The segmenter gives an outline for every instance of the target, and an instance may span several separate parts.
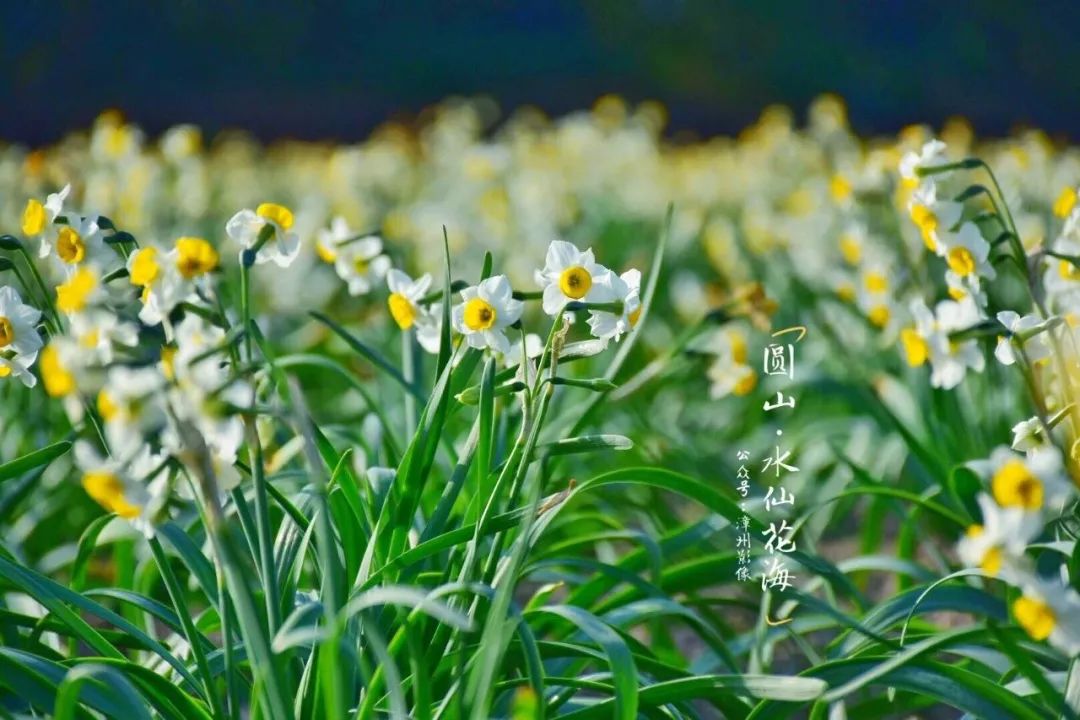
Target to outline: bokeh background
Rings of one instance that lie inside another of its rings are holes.
[[[529,103],[556,115],[590,105],[599,95],[616,91],[631,100],[660,99],[670,110],[669,133],[730,134],[742,129],[769,103],[782,102],[802,112],[813,97],[830,90],[846,98],[854,130],[862,134],[891,133],[911,121],[939,124],[951,115],[964,114],[980,134],[1003,134],[1018,125],[1035,125],[1060,138],[1079,128],[1080,4],[1073,2],[760,2],[710,0],[521,0],[517,2],[371,2],[339,4],[320,2],[43,2],[24,0],[0,6],[0,138],[36,145],[52,142],[68,131],[86,127],[103,108],[116,107],[153,135],[178,122],[195,122],[210,134],[227,127],[245,128],[263,140],[279,138],[358,140],[386,118],[409,117],[449,95],[490,95],[504,111]]]

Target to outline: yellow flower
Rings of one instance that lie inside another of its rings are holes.
[[[496,310],[491,304],[479,297],[474,297],[466,302],[464,310],[463,321],[467,328],[475,332],[491,329],[495,323],[496,319]]]
[[[732,393],[738,396],[745,396],[751,393],[755,388],[757,384],[757,374],[748,366],[739,366],[741,375],[732,388]]]
[[[850,265],[854,266],[858,264],[862,254],[861,246],[857,238],[852,233],[845,233],[840,237],[839,246],[843,259]]]
[[[1013,612],[1019,624],[1032,639],[1039,641],[1047,639],[1053,631],[1057,622],[1056,615],[1051,607],[1043,601],[1026,595],[1017,599],[1013,604]]]
[[[47,217],[45,208],[40,202],[35,199],[29,199],[25,208],[22,220],[22,231],[24,235],[31,236],[36,236],[43,232],[47,221]]]
[[[111,398],[104,388],[98,394],[96,403],[99,413],[104,420],[108,422],[115,418],[120,409],[117,405]]]
[[[82,480],[82,484],[88,495],[108,511],[126,519],[132,519],[138,517],[141,509],[127,500],[125,496],[123,482],[112,472],[97,471],[84,474]]]
[[[1019,507],[1029,510],[1036,510],[1042,508],[1044,497],[1044,488],[1042,483],[1028,468],[1020,459],[1009,459],[994,474],[991,483],[994,499],[1002,507]]]
[[[56,346],[50,344],[42,350],[40,358],[40,366],[43,382],[47,393],[52,397],[61,397],[69,395],[75,391],[76,385],[74,376],[64,367],[59,351]]]
[[[67,282],[57,286],[57,306],[61,311],[69,314],[81,311],[85,309],[91,296],[98,286],[98,280],[97,273],[89,267],[83,267],[76,271]]]
[[[887,325],[890,318],[890,308],[886,305],[880,304],[871,308],[868,313],[868,319],[876,326],[880,328],[884,327]]]
[[[129,275],[130,282],[134,285],[146,287],[152,284],[157,278],[162,270],[158,260],[158,251],[156,247],[148,246],[137,250],[132,260]]]
[[[876,293],[883,293],[887,291],[889,286],[888,279],[883,273],[876,271],[871,271],[864,276],[864,286],[869,292]]]
[[[256,215],[276,223],[283,230],[287,231],[292,227],[294,220],[292,211],[285,206],[273,203],[262,203],[256,209]]]
[[[13,343],[15,339],[15,334],[13,325],[9,318],[0,315],[0,347],[4,347]]]
[[[175,248],[177,254],[176,259],[176,267],[185,279],[190,279],[208,273],[218,266],[219,259],[218,254],[212,245],[203,238],[193,237],[181,237],[176,241]]]
[[[852,184],[841,174],[838,173],[833,175],[830,180],[829,187],[830,194],[835,202],[840,203],[846,200],[852,195],[853,189]]]
[[[975,271],[976,265],[976,261],[969,248],[958,246],[950,249],[947,254],[947,264],[953,272],[962,277],[968,276]]]
[[[86,248],[84,240],[76,230],[69,226],[65,226],[58,232],[56,247],[57,253],[62,260],[69,264],[76,264],[81,262],[85,258]]]
[[[409,329],[415,322],[417,315],[417,308],[409,299],[400,293],[391,293],[388,299],[388,304],[391,315],[401,330]]]
[[[931,252],[936,252],[937,248],[937,242],[935,238],[935,233],[938,226],[938,219],[934,213],[926,206],[919,204],[913,204],[910,213],[913,221],[919,229],[925,245]]]
[[[924,364],[929,358],[930,350],[928,343],[914,328],[906,328],[901,331],[901,341],[905,351],[907,362],[912,367],[918,367]]]
[[[1060,218],[1064,218],[1068,216],[1076,205],[1078,197],[1076,189],[1070,186],[1063,189],[1053,204],[1053,213]]]

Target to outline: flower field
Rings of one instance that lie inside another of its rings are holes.
[[[255,719],[796,718],[1078,718],[1080,709],[1080,150],[1031,129],[1003,139],[979,139],[963,119],[874,139],[856,136],[838,97],[819,97],[801,120],[774,106],[736,137],[668,138],[663,106],[605,96],[590,109],[554,119],[528,107],[501,118],[485,101],[448,101],[409,123],[387,123],[357,145],[287,141],[264,145],[237,131],[208,138],[187,124],[150,138],[114,110],[50,148],[0,147],[0,718]]]

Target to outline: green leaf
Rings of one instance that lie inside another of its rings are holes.
[[[67,440],[63,440],[29,453],[15,460],[0,465],[0,482],[19,476],[38,467],[46,466],[54,460],[67,452],[73,444]]]

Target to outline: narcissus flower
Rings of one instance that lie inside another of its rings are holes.
[[[1048,441],[1042,422],[1038,416],[1021,421],[1012,428],[1013,438],[1011,447],[1015,450],[1025,453],[1047,447]]]
[[[280,267],[288,267],[299,254],[300,246],[299,236],[291,231],[294,221],[293,213],[287,207],[272,203],[262,203],[254,210],[244,209],[236,213],[226,224],[226,232],[229,238],[238,243],[248,250],[256,250],[254,262],[258,264],[273,262]]]
[[[427,294],[432,282],[432,276],[427,273],[414,280],[405,273],[397,269],[390,269],[387,274],[387,282],[390,292],[388,299],[388,305],[391,316],[400,329],[406,330],[414,326],[424,313],[424,309],[420,304],[420,300]]]
[[[972,222],[965,222],[956,234],[947,234],[940,248],[941,252],[950,270],[961,278],[977,287],[979,278],[994,279],[996,273],[989,259],[990,245],[983,237],[977,226]]]
[[[82,472],[81,482],[87,494],[106,510],[128,521],[146,536],[152,537],[154,533],[153,520],[163,507],[167,498],[167,473],[164,462],[164,457],[151,454],[149,447],[144,445],[135,455],[125,458],[104,458],[87,442],[78,442],[75,447],[76,462]]]
[[[918,229],[927,249],[937,254],[943,254],[944,250],[941,241],[943,234],[950,231],[959,221],[963,212],[963,207],[960,203],[938,200],[936,184],[929,182],[913,193],[908,208],[911,219]]]
[[[1011,365],[1015,363],[1019,354],[1014,343],[1023,343],[1024,352],[1030,362],[1034,363],[1049,357],[1050,349],[1041,336],[1030,340],[1025,341],[1016,336],[1039,326],[1044,322],[1042,318],[1036,315],[1032,314],[1022,316],[1012,311],[1002,311],[997,314],[997,320],[1008,330],[1009,336],[1003,335],[999,337],[995,349],[995,357],[1004,365]]]
[[[483,280],[478,286],[468,287],[461,292],[463,303],[454,307],[452,316],[455,330],[463,335],[469,346],[480,349],[487,348],[504,355],[510,352],[510,344],[504,330],[520,318],[524,304],[512,298],[512,290],[507,276],[499,275]]]
[[[994,501],[1003,508],[1018,508],[1027,512],[1038,512],[1045,509],[1053,511],[1060,510],[1064,503],[1075,495],[1075,487],[1066,476],[1060,454],[1055,447],[1030,452],[1026,457],[1017,454],[1009,448],[1003,446],[995,449],[987,460],[975,461],[967,464],[976,472],[988,480]]]
[[[367,236],[338,245],[334,267],[339,277],[347,283],[349,294],[355,296],[369,293],[375,284],[382,281],[390,269],[391,263],[389,257],[383,254],[383,244],[381,238],[374,236]]]
[[[71,315],[69,336],[75,339],[80,348],[92,355],[95,362],[106,364],[113,362],[115,346],[119,345],[131,348],[138,344],[138,329],[134,324],[123,321],[114,313],[103,310],[91,310]]]
[[[74,268],[92,260],[97,260],[105,246],[96,220],[79,216],[67,216],[67,224],[56,224],[55,241],[51,249],[55,252],[55,256],[69,273],[74,271]]]
[[[57,286],[56,291],[57,295],[56,308],[68,315],[84,311],[105,294],[101,284],[99,270],[93,265],[85,265],[75,270],[63,284]]]
[[[185,236],[177,239],[173,249],[169,254],[169,258],[174,264],[180,275],[187,280],[192,280],[207,274],[214,270],[218,265],[219,259],[217,251],[209,242],[202,238]]]
[[[1080,595],[1075,590],[1060,583],[1032,577],[1022,584],[1023,594],[1013,602],[1012,610],[1017,622],[1033,640],[1047,641],[1070,657],[1080,654]]]
[[[55,241],[60,226],[55,225],[55,219],[63,212],[63,204],[70,191],[70,185],[66,185],[59,192],[48,195],[44,204],[33,198],[27,201],[23,214],[21,228],[24,235],[29,238],[40,238],[39,256],[43,258],[48,256]]]
[[[592,295],[592,302],[612,302],[617,301],[622,303],[622,314],[596,310],[591,310],[588,322],[594,336],[605,340],[612,339],[617,341],[634,327],[642,310],[640,295],[641,272],[636,269],[631,269],[619,276],[609,270],[600,273],[596,280],[595,289]]]
[[[32,388],[36,386],[37,382],[37,377],[29,370],[37,356],[37,353],[30,355],[14,355],[10,357],[0,356],[0,381],[6,378],[14,378],[19,380],[27,387]]]
[[[0,352],[9,351],[22,356],[34,356],[44,344],[35,327],[41,318],[41,311],[23,303],[19,293],[12,287],[3,285],[0,289]]]
[[[949,389],[959,384],[964,378],[968,368],[980,373],[985,365],[985,359],[976,341],[972,339],[957,341],[950,338],[949,334],[970,328],[982,320],[981,312],[970,296],[960,301],[947,300],[940,302],[932,313],[920,298],[911,304],[911,312],[916,325],[901,330],[900,338],[908,364],[915,368],[928,362],[932,365],[931,384],[935,387]]]
[[[338,246],[356,235],[350,228],[346,220],[340,216],[336,216],[332,221],[329,228],[321,228],[317,233],[315,245],[315,249],[320,259],[327,263],[332,264],[336,261],[337,257]]]
[[[957,552],[963,562],[970,567],[978,567],[988,575],[1015,579],[1019,560],[1023,555],[1028,544],[1041,532],[1043,525],[1040,515],[1017,507],[1001,508],[987,494],[980,494],[977,499],[982,513],[982,523],[970,526],[957,546]]]
[[[147,325],[152,326],[162,323],[177,304],[182,301],[188,291],[176,262],[170,262],[166,255],[155,246],[147,245],[130,254],[126,263],[131,284],[141,288],[140,300],[142,304],[138,318]]]
[[[568,242],[557,240],[551,242],[547,251],[544,268],[535,272],[535,280],[543,289],[542,304],[544,312],[552,316],[558,315],[568,302],[575,301],[591,302],[593,298],[593,288],[600,276],[610,271],[595,262],[592,249],[581,251],[575,246]]]
[[[899,168],[902,179],[913,185],[921,181],[917,171],[947,163],[947,159],[945,155],[946,144],[940,140],[932,139],[924,144],[918,152],[910,151],[904,154],[900,161]]]
[[[136,368],[115,366],[109,369],[106,381],[96,398],[97,409],[105,423],[106,436],[113,451],[123,456],[133,454],[146,443],[145,438],[151,430],[158,429],[165,423],[165,411],[160,402],[160,393],[164,390],[165,380],[156,367],[151,366]]]

